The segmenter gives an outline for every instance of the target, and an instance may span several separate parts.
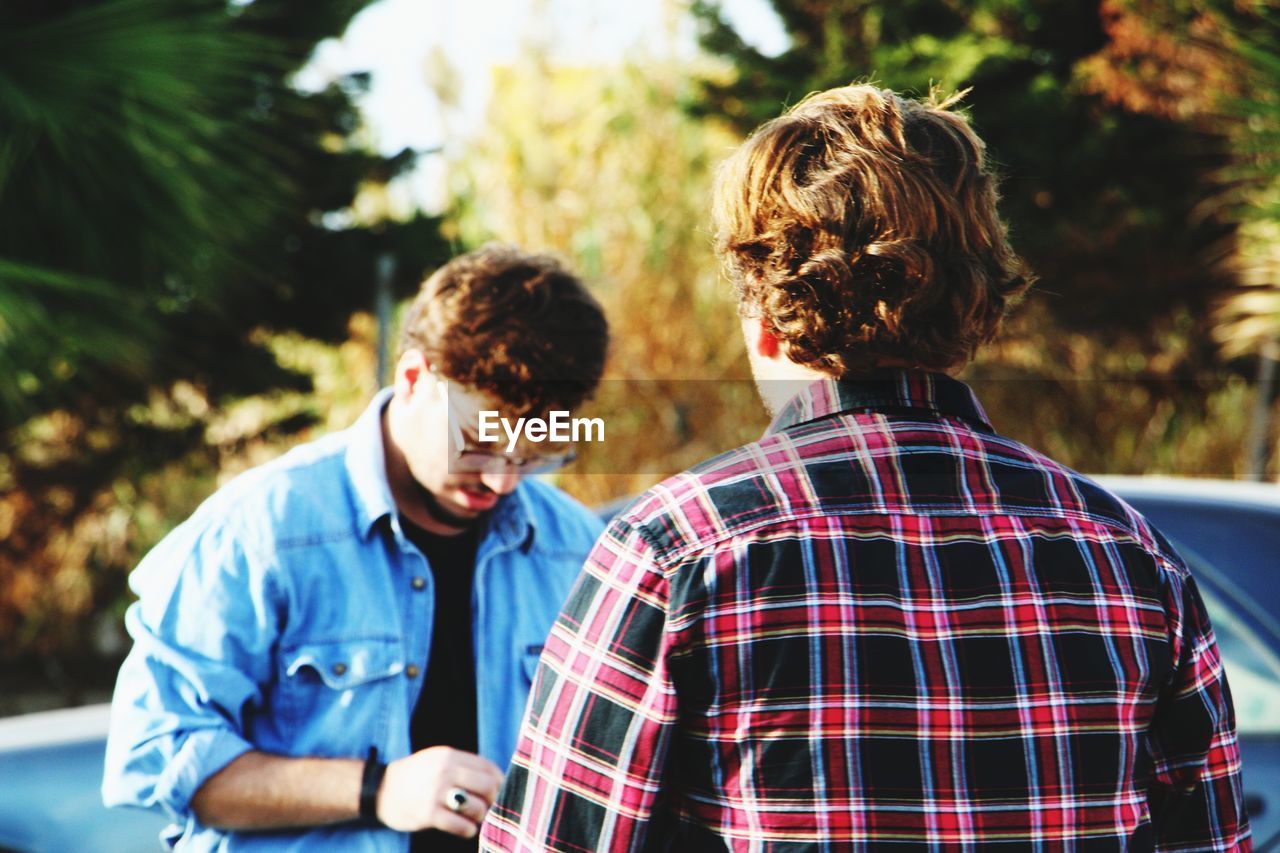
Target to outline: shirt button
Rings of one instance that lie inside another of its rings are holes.
[[[408,678],[416,678],[420,671],[418,666],[410,663],[405,669],[405,673]]]
[[[341,676],[345,674],[348,668],[346,664],[340,662],[334,664],[332,667],[333,674],[337,676]]]
[[[411,585],[414,590],[420,591],[424,589],[426,585],[425,579],[422,577],[414,577],[411,582]]]

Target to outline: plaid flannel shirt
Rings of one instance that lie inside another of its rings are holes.
[[[513,764],[482,832],[482,849],[583,851],[856,850],[898,843],[916,847],[1028,849],[1249,849],[1234,717],[1216,644],[1193,580],[1177,554],[1137,513],[1095,483],[994,432],[967,385],[940,375],[895,373],[873,382],[817,382],[791,401],[761,439],[660,483],[616,518],[597,544],[546,645]]]

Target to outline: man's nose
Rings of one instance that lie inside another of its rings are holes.
[[[505,470],[500,472],[485,472],[481,475],[481,479],[485,486],[499,495],[505,495],[514,490],[520,481],[520,474],[512,470]]]

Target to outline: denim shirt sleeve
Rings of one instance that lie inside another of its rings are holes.
[[[158,806],[181,823],[188,819],[191,798],[207,779],[252,747],[245,733],[246,710],[261,705],[272,673],[272,652],[280,632],[280,598],[267,563],[248,550],[244,538],[222,525],[199,524],[194,518],[171,533],[141,563],[129,581],[140,598],[126,613],[126,626],[135,643],[120,672],[113,701],[102,792],[107,805]]]

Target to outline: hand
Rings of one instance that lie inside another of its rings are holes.
[[[399,831],[410,832],[432,828],[467,838],[474,837],[503,780],[503,774],[496,765],[481,756],[439,745],[389,763],[377,797],[377,815],[382,824]],[[455,787],[467,792],[467,803],[459,812],[453,811],[446,802],[446,794]]]

